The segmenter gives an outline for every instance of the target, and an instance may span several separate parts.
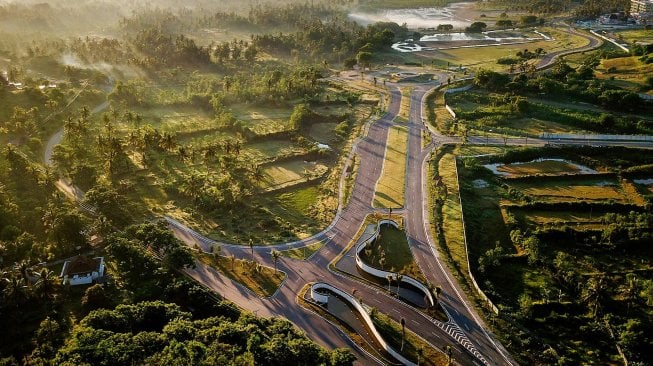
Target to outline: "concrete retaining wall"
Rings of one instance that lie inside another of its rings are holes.
[[[368,244],[370,244],[379,236],[381,226],[386,224],[394,226],[395,228],[399,228],[399,226],[394,220],[382,220],[377,223],[376,231],[369,237],[357,244],[356,253],[356,257],[355,259],[358,267],[365,272],[375,277],[385,279],[389,276],[396,279],[397,273],[386,271],[370,266],[363,262],[360,256],[360,252],[364,250]],[[425,297],[428,299],[429,306],[435,306],[435,302],[429,289],[419,281],[407,275],[403,275],[400,283],[406,283],[411,285],[423,292]]]
[[[359,313],[371,331],[372,335],[376,338],[377,342],[381,345],[383,349],[398,361],[405,365],[411,366],[415,366],[415,364],[396,351],[388,345],[376,328],[370,316],[360,303],[352,296],[345,292],[335,287],[325,283],[316,283],[311,286],[311,297],[315,292],[315,290],[324,289],[328,290],[340,296],[354,307]],[[318,301],[317,299],[313,298],[314,300]],[[325,295],[317,294],[323,296]],[[328,295],[327,298],[328,303]]]

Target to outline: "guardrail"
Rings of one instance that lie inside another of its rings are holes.
[[[376,328],[370,316],[360,303],[351,295],[335,287],[325,283],[316,283],[311,286],[311,297],[315,294],[319,295],[318,298],[313,297],[313,300],[324,303],[328,303],[328,296],[316,292],[315,290],[324,289],[332,292],[341,297],[353,306],[359,313],[377,341],[385,351],[398,361],[405,365],[412,366],[416,366],[416,364],[412,362],[391,347],[386,342]],[[322,301],[319,299],[324,299],[325,297],[327,301]]]
[[[653,142],[653,136],[649,135],[626,135],[604,134],[567,134],[545,133],[540,134],[540,138],[549,140],[553,139],[576,140],[610,141],[636,141]]]
[[[456,178],[459,189],[459,204],[461,212],[461,217],[466,258],[468,270],[468,274],[474,287],[479,295],[486,303],[494,313],[498,315],[499,311],[498,309],[490,299],[479,286],[472,272],[469,257],[469,251],[466,233],[464,215],[463,208],[460,191],[460,186],[458,169],[457,167],[458,163],[458,159],[456,157],[455,162],[455,168]]]
[[[607,41],[613,44],[619,48],[626,52],[630,52],[630,50],[626,47],[624,45],[620,44],[614,40],[610,38],[605,36],[598,33],[593,30],[590,30],[590,33]]]
[[[383,270],[367,265],[360,257],[360,253],[379,236],[381,225],[390,225],[396,228],[399,228],[399,224],[392,220],[385,219],[378,222],[375,232],[371,234],[368,238],[365,238],[357,244],[355,261],[358,267],[365,272],[375,277],[385,279],[389,276],[396,279],[398,274],[393,272]],[[407,275],[403,275],[401,279],[400,283],[406,283],[414,287],[423,292],[425,297],[428,299],[429,307],[435,306],[435,302],[430,290],[423,284],[419,281]]]

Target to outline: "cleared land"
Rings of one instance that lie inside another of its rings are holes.
[[[323,176],[328,170],[328,166],[314,162],[308,162],[301,160],[295,160],[267,166],[263,170],[264,178],[262,182],[262,187],[267,190],[272,190],[293,185],[311,180]]]
[[[272,268],[264,266],[252,261],[238,259],[216,255],[206,254],[200,254],[198,259],[202,262],[216,269],[231,279],[241,284],[261,297],[271,296],[278,288],[285,278],[285,274],[281,272],[277,272]]]
[[[530,183],[520,182],[511,183],[511,185],[524,193],[535,197],[539,200],[551,202],[595,201],[611,200],[624,203],[631,202],[632,198],[625,194],[618,181],[606,179],[569,180],[561,179],[551,181]]]
[[[376,191],[373,206],[379,208],[400,208],[404,206],[405,177],[406,169],[406,158],[408,131],[406,127],[400,126],[392,126],[388,132],[386,152],[382,175],[377,183]]]
[[[497,168],[498,171],[509,174],[509,176],[514,177],[537,174],[542,175],[549,175],[572,174],[579,172],[580,169],[574,165],[564,161],[546,160],[544,161],[502,165]]]

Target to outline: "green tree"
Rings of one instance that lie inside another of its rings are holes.
[[[373,54],[371,52],[361,51],[357,53],[356,57],[357,63],[361,66],[363,70],[370,67],[371,62],[373,58]]]

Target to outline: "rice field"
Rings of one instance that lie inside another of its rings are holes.
[[[579,181],[563,180],[540,183],[515,183],[511,185],[525,194],[533,196],[539,200],[551,202],[590,201],[602,201],[611,200],[624,203],[632,202],[632,200],[622,189],[621,185],[617,181],[603,180],[585,180]]]

